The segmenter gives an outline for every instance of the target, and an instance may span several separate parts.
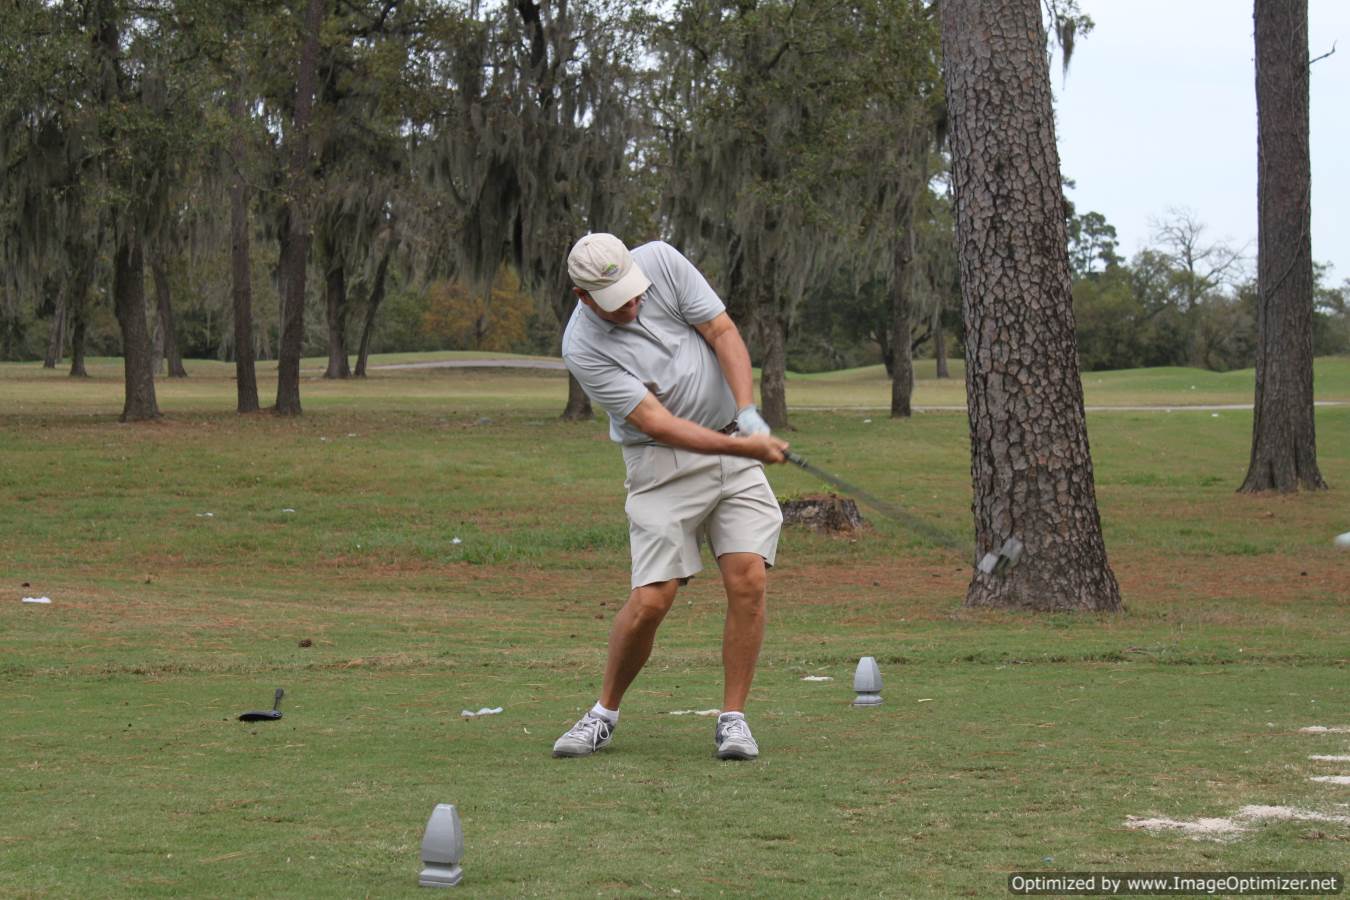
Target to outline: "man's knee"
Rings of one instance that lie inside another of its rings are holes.
[[[722,571],[725,588],[730,599],[745,602],[762,604],[766,586],[766,568],[764,559],[757,554],[749,553],[729,553],[719,558],[719,565]]]
[[[634,616],[641,622],[660,622],[671,608],[679,586],[679,580],[660,581],[634,588],[628,602]]]

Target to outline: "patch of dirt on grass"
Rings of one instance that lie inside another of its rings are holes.
[[[1188,602],[1205,601],[1255,600],[1261,603],[1260,615],[1268,616],[1272,607],[1291,607],[1295,605],[1337,603],[1336,598],[1350,597],[1350,567],[1320,559],[1300,560],[1283,555],[1186,557],[1144,556],[1112,557],[1112,565],[1127,605],[1185,606]],[[1234,622],[1246,619],[1246,615],[1236,614],[1231,617]]]
[[[790,565],[770,575],[770,593],[773,603],[789,602],[812,606],[833,605],[851,605],[863,600],[884,601],[888,612],[941,617],[963,599],[969,579],[969,570],[945,562],[915,561],[898,558],[884,562],[861,562],[853,560],[841,565]]]

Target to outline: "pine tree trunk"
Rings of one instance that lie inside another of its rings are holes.
[[[376,272],[367,307],[359,348],[355,376],[359,378],[367,377],[367,362],[378,310],[385,295],[387,274],[391,251],[387,249],[382,256]]]
[[[1107,561],[1096,501],[1075,342],[1065,221],[1040,0],[943,0],[942,38],[949,113],[957,236],[966,327],[966,358],[977,556],[998,548],[1007,537],[1018,536],[1026,546],[1020,563],[999,578],[976,571],[967,592],[966,605],[1053,610],[1117,610],[1120,606],[1119,588]]]
[[[114,305],[122,336],[125,384],[125,402],[120,422],[157,419],[160,415],[156,401],[144,289],[144,266],[140,235],[131,232],[118,236],[114,260]]]
[[[1326,490],[1316,456],[1312,342],[1313,280],[1310,229],[1309,74],[1307,0],[1256,0],[1254,10],[1258,128],[1258,332],[1253,433],[1249,468],[1240,492]]]
[[[311,238],[308,219],[311,189],[309,171],[309,134],[313,108],[320,31],[326,5],[325,0],[309,0],[305,22],[305,34],[299,62],[288,169],[287,228],[285,262],[283,271],[284,293],[281,337],[278,355],[278,382],[275,412],[282,415],[298,415],[302,413],[299,385],[304,336],[304,313],[308,252]]]
[[[67,321],[67,294],[66,290],[61,290],[58,295],[50,331],[48,345],[44,363],[44,368],[54,369],[63,356]]]
[[[155,288],[158,311],[159,332],[162,339],[163,357],[167,363],[167,373],[169,377],[188,377],[183,365],[176,334],[176,326],[172,306],[169,280],[163,259],[155,256],[151,262],[152,275]],[[157,363],[154,371],[158,371]]]
[[[760,334],[764,356],[761,362],[761,396],[760,411],[766,422],[775,430],[785,430],[790,428],[788,419],[785,386],[787,322],[781,313],[773,306],[771,300],[758,305]]]
[[[330,263],[325,286],[325,299],[328,339],[328,362],[324,377],[330,379],[350,378],[350,370],[345,348],[346,288],[344,268],[340,260],[335,260]]]

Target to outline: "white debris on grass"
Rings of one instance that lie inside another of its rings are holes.
[[[934,702],[934,698],[920,698],[915,702],[921,703]]]
[[[457,545],[462,544],[462,540],[458,537],[453,537],[450,544]]]
[[[1124,824],[1129,828],[1141,829],[1153,832],[1178,831],[1189,837],[1201,839],[1224,840],[1234,838],[1248,830],[1231,819],[1223,818],[1203,818],[1193,821],[1184,821],[1165,818],[1141,818],[1129,816]]]
[[[707,716],[720,715],[721,709],[714,709],[698,710],[688,709],[686,710],[680,710],[670,711],[668,715],[686,715]]]
[[[1337,775],[1333,776],[1314,776],[1309,779],[1314,782],[1342,785],[1350,785],[1350,775]]]
[[[214,512],[205,512],[203,513],[198,513],[196,517],[207,518],[214,517]]]
[[[1314,734],[1335,733],[1350,733],[1350,726],[1329,726],[1316,725],[1304,727],[1299,729],[1300,733]]]
[[[284,513],[295,513],[297,509],[291,508],[283,508],[281,511]]]
[[[502,706],[493,708],[484,707],[476,711],[465,709],[461,711],[462,718],[472,718],[491,715],[501,714],[503,710]]]
[[[1283,820],[1310,821],[1340,824],[1350,824],[1350,815],[1332,814],[1284,806],[1247,805],[1241,808],[1238,813],[1238,817],[1254,821]]]
[[[1330,762],[1350,762],[1350,755],[1310,755],[1308,758],[1315,761]]]
[[[830,676],[808,675],[801,678],[802,681],[809,682],[827,682],[835,680]]]
[[[1230,817],[1212,817],[1193,820],[1178,820],[1161,817],[1147,818],[1128,816],[1125,825],[1129,828],[1146,830],[1152,832],[1179,832],[1188,837],[1222,841],[1234,839],[1251,830],[1251,824],[1272,821],[1304,821],[1340,824],[1350,824],[1350,816],[1331,814],[1285,806],[1246,805]]]
[[[52,602],[50,598],[45,596],[40,597],[25,597],[21,599],[21,603],[32,604],[49,604]]]

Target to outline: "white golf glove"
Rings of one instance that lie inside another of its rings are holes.
[[[736,416],[736,423],[739,434],[748,435],[763,433],[767,434],[771,433],[770,427],[760,414],[755,404],[751,403],[739,410]]]

